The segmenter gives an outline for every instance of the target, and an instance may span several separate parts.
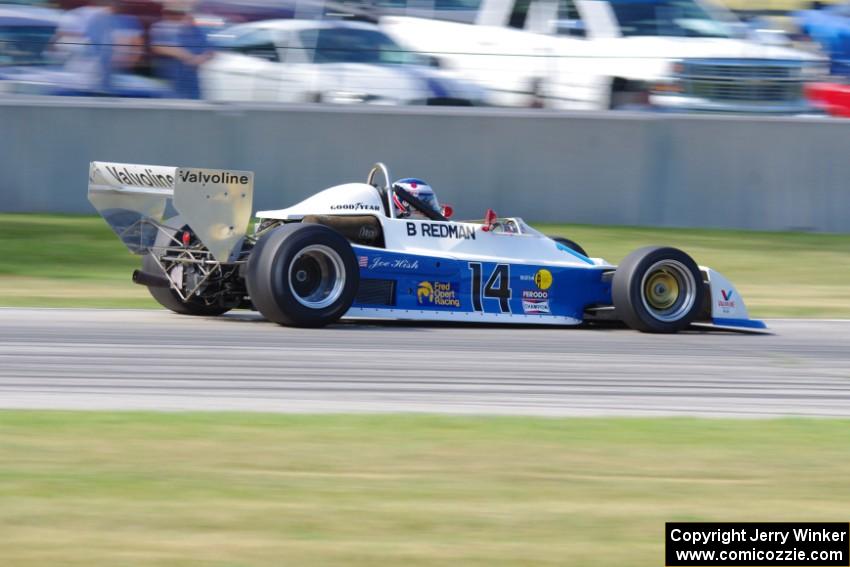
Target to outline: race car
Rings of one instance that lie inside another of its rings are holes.
[[[257,212],[251,229],[253,182],[252,172],[92,162],[90,166],[88,198],[131,252],[142,255],[142,267],[132,275],[133,282],[146,286],[161,305],[179,314],[213,316],[238,308],[255,309],[267,319],[285,326],[322,327],[343,318],[508,324],[575,325],[598,321],[618,321],[642,332],[674,333],[698,324],[733,330],[764,330],[765,323],[751,319],[735,287],[717,271],[697,265],[684,251],[658,245],[633,251],[619,266],[588,256],[580,246],[566,239],[548,238],[517,217],[499,217],[491,210],[479,221],[451,221],[449,208],[440,206],[433,192],[422,192],[422,180],[409,179],[393,182],[384,164],[374,164],[365,183],[348,183],[330,187],[288,208]]]

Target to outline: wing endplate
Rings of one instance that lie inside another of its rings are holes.
[[[250,219],[253,195],[253,173],[242,171],[96,162],[91,162],[89,174],[88,199],[132,253],[142,255],[148,253],[154,247],[158,233],[163,228],[174,230],[181,228],[165,226],[169,201],[218,262],[231,262],[238,253]]]

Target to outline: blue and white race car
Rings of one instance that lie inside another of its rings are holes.
[[[588,256],[576,243],[543,235],[518,218],[499,218],[490,210],[483,221],[452,221],[448,209],[440,206],[432,190],[418,178],[392,182],[384,165],[375,164],[364,183],[349,183],[328,188],[289,208],[257,212],[255,225],[249,230],[254,175],[250,172],[92,162],[90,167],[89,199],[132,252],[143,255],[142,269],[134,272],[132,281],[147,286],[158,303],[179,314],[216,316],[234,308],[256,308],[265,318],[283,325],[317,327],[345,318],[511,324],[574,325],[596,321],[620,321],[643,332],[672,333],[700,324],[735,330],[764,330],[763,322],[750,319],[736,288],[717,271],[697,265],[686,253],[670,247],[648,247],[633,252],[619,266]]]

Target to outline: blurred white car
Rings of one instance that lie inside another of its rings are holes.
[[[813,111],[804,94],[804,84],[821,76],[826,71],[825,60],[812,54],[775,45],[775,37],[768,43],[754,40],[733,14],[707,0],[481,0],[476,25],[398,16],[381,18],[382,30],[408,48],[438,58],[445,69],[465,70],[467,78],[490,91],[493,104],[508,106],[541,106],[569,110],[592,110],[646,108],[670,111],[727,112],[774,114],[799,114]]]
[[[468,106],[485,104],[486,92],[479,86],[457,79],[448,72],[432,66],[430,58],[403,48],[371,23],[288,19],[263,21],[235,26],[226,30],[214,38],[221,51],[199,70],[204,98],[215,101],[249,101],[448,105]]]

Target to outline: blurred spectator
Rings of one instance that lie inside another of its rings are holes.
[[[172,5],[164,7],[162,20],[154,25],[151,30],[151,50],[155,57],[154,69],[158,76],[169,81],[174,91],[179,98],[197,99],[201,97],[198,73],[198,67],[212,58],[214,54],[204,32],[196,23],[194,17],[188,9]]]
[[[53,43],[54,51],[64,63],[66,70],[79,76],[91,91],[105,93],[110,92],[113,67],[114,45],[114,35],[116,25],[113,1],[99,0],[88,5],[66,12],[59,24]]]
[[[66,12],[60,20],[52,45],[52,56],[65,65],[65,70],[77,75],[87,87],[94,91],[106,94],[111,92],[113,74],[117,71],[125,71],[132,70],[142,58],[144,53],[144,31],[142,23],[133,15],[118,13],[114,2],[102,0]]]
[[[127,71],[131,71],[138,66],[144,57],[145,51],[145,32],[141,21],[133,15],[118,12],[114,17],[113,43],[115,47],[113,58],[113,68]]]

